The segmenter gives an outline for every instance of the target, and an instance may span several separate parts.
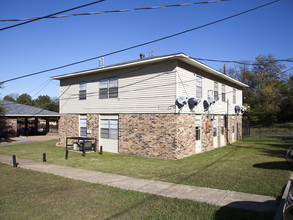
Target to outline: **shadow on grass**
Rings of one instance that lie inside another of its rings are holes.
[[[253,147],[249,146],[237,145],[232,145],[237,148],[242,148],[254,150],[258,150],[264,154],[262,155],[266,155],[272,157],[283,158],[290,146],[291,145],[287,143],[281,144],[276,144],[268,143],[262,142],[264,143],[255,143]]]
[[[268,162],[264,163],[254,164],[253,167],[258,168],[264,169],[277,170],[292,170],[292,166],[290,166],[284,161],[285,162],[280,161],[282,162],[278,161],[280,162]]]
[[[255,220],[266,220],[273,219],[278,203],[275,201],[270,201],[262,203],[260,202],[242,201],[238,201],[240,202],[234,202],[222,207],[216,212],[214,220],[235,220],[233,219],[242,220],[248,220],[246,219]],[[251,211],[251,209],[257,210],[259,211]]]

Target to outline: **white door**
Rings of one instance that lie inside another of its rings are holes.
[[[201,151],[201,119],[199,118],[197,119],[196,120],[196,141],[195,145],[196,147],[195,151],[196,153],[200,153]]]
[[[119,122],[118,115],[101,115],[100,120],[100,134],[99,145],[103,147],[103,151],[108,152],[117,153],[119,152],[118,145],[118,138],[119,126]]]
[[[224,120],[224,116],[221,116],[221,122],[220,137],[220,147],[224,146],[224,140],[225,142],[224,135],[224,131],[225,125]]]
[[[217,122],[217,118],[214,118],[213,134],[213,144],[214,148],[217,148],[218,146],[218,135]]]
[[[232,117],[232,143],[235,142],[235,119],[236,118]]]

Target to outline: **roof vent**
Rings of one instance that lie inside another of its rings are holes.
[[[144,59],[145,58],[145,54],[142,53],[138,56],[140,56],[140,59]]]

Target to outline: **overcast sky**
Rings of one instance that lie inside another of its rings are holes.
[[[223,2],[159,9],[105,14],[41,20],[6,30],[0,31],[0,81],[68,64],[89,58],[98,56],[163,37],[212,22],[272,1],[264,0],[231,0]],[[272,54],[278,59],[293,58],[293,0],[281,0],[280,1],[252,12],[166,40],[117,54],[105,57],[105,65],[113,64],[138,59],[140,53],[145,53],[147,57],[150,51],[156,56],[182,52],[192,57],[225,60],[252,60],[260,54]],[[29,93],[34,99],[39,95],[59,96],[59,81],[52,81],[50,77],[59,75],[98,67],[98,59],[89,62],[34,76],[5,83],[4,88],[0,89],[0,98],[12,93]],[[0,20],[28,18],[46,15],[95,1],[85,0],[76,1],[68,0],[0,0]],[[158,0],[106,0],[106,1],[67,13],[66,14],[146,7],[204,1],[206,0]],[[204,63],[218,70],[223,68],[223,63],[209,62]],[[19,23],[20,22],[0,22],[0,29],[4,27]],[[293,67],[293,63],[285,63],[288,69]]]

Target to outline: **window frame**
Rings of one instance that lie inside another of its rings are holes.
[[[197,75],[196,78],[196,98],[202,98],[202,77]]]
[[[82,137],[87,137],[87,115],[79,115],[79,136]],[[82,121],[85,121],[85,123],[82,123]],[[81,126],[83,125],[85,124],[85,126]]]
[[[117,98],[118,98],[118,77],[110,77],[112,78],[101,79],[99,82],[99,99]]]
[[[236,104],[236,90],[237,89],[233,88],[233,104]]]
[[[119,120],[117,119],[101,119],[100,122],[100,138],[107,139],[111,139],[118,140],[119,132]],[[108,124],[107,125],[107,126],[104,125]],[[115,124],[117,125],[114,125]]]
[[[86,100],[86,94],[87,86],[87,82],[83,81],[81,82],[79,82],[79,100]]]
[[[223,83],[222,85],[222,102],[225,102],[226,100],[226,87]]]
[[[217,101],[219,100],[219,83],[215,81],[214,82],[214,100]]]

